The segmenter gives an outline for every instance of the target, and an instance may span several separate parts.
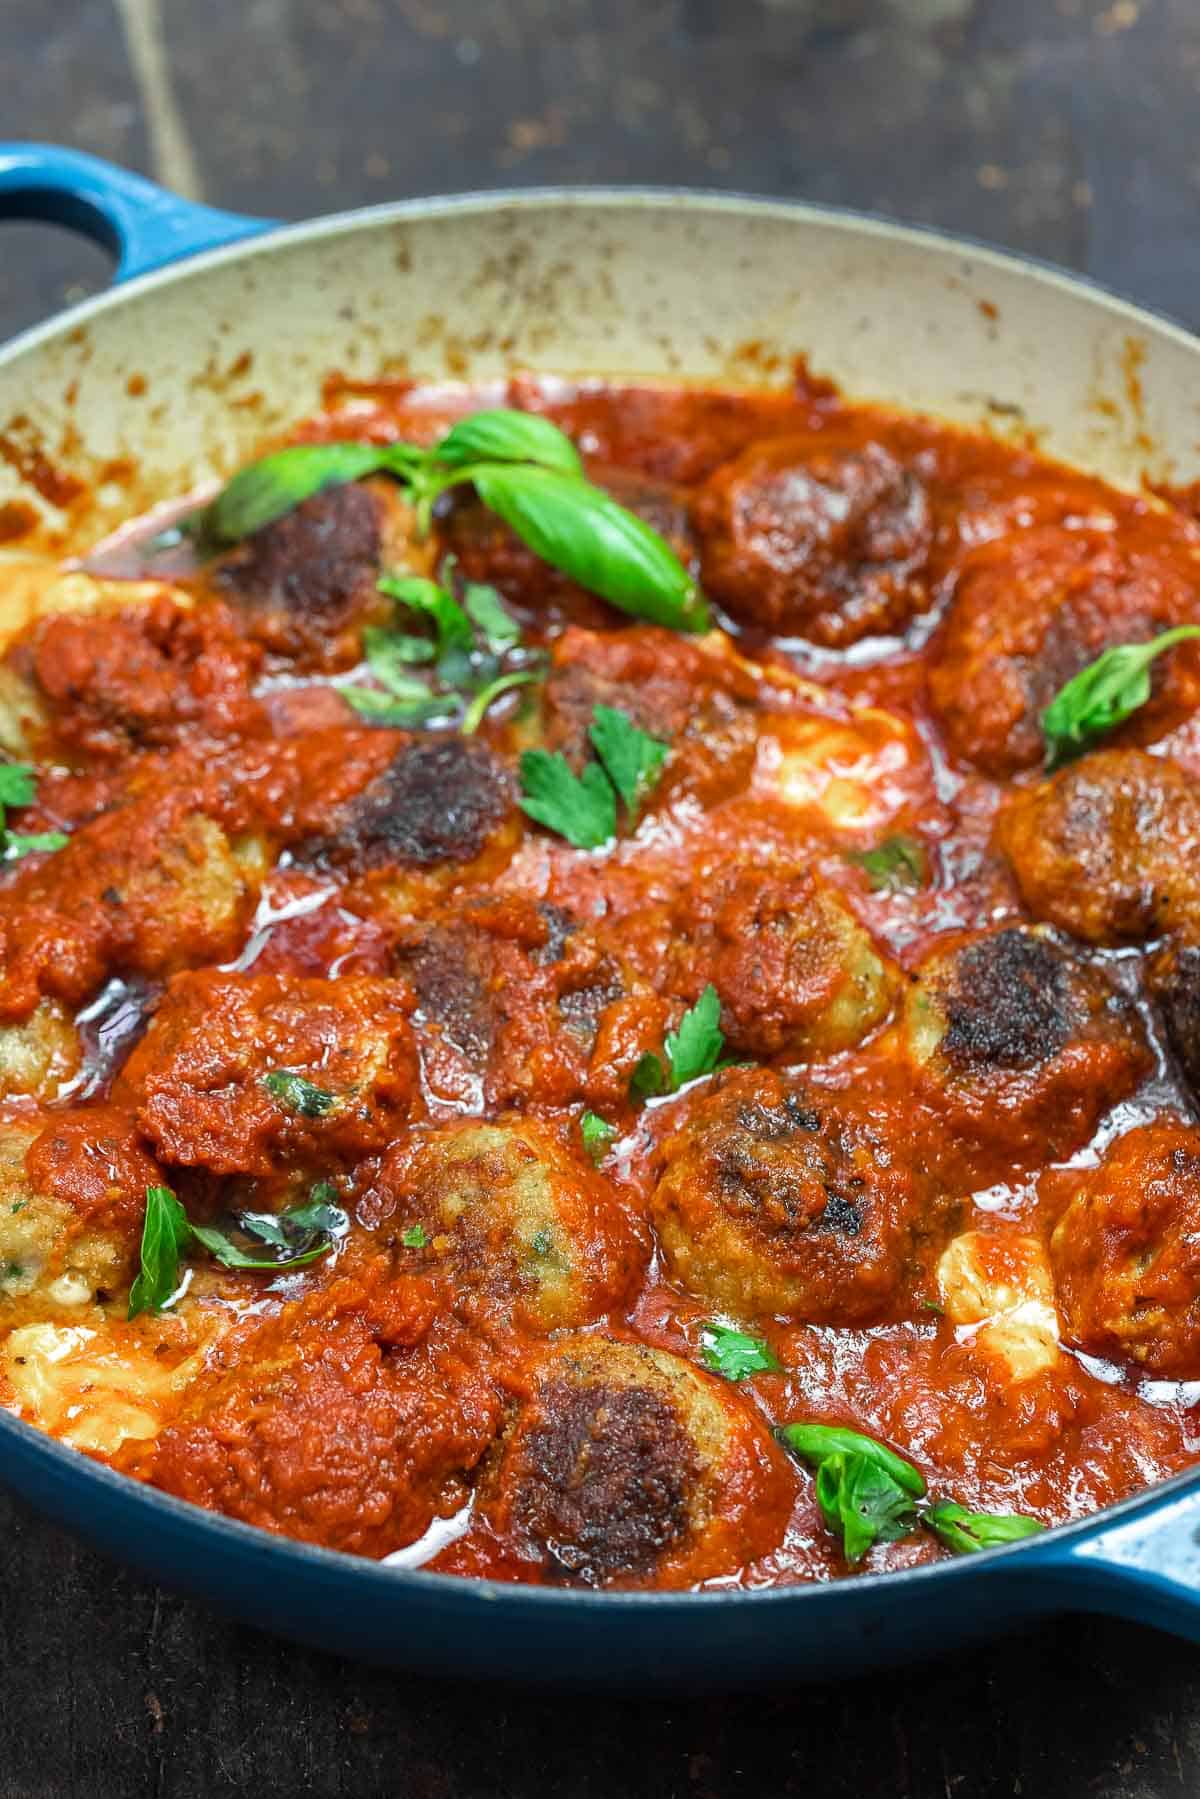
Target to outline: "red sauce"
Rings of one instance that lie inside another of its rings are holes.
[[[172,580],[151,605],[44,620],[8,647],[7,667],[35,699],[32,755],[49,767],[20,829],[70,831],[67,848],[12,865],[0,883],[0,1017],[19,1030],[41,1000],[79,1014],[85,1066],[66,1092],[9,1089],[9,1113],[34,1123],[25,1177],[71,1211],[70,1239],[104,1228],[123,1274],[90,1315],[172,1363],[182,1351],[121,1320],[149,1181],[170,1185],[195,1221],[293,1205],[317,1179],[332,1182],[351,1223],[333,1255],[279,1278],[207,1268],[173,1324],[208,1359],[144,1434],[109,1452],[117,1466],[202,1504],[304,1539],[378,1557],[400,1551],[450,1573],[598,1585],[778,1584],[850,1571],[816,1504],[811,1474],[782,1451],[771,1430],[797,1420],[843,1424],[885,1441],[918,1465],[936,1495],[1053,1525],[1190,1465],[1200,1448],[1200,1268],[1188,1247],[1200,1176],[1192,1085],[1200,1073],[1200,818],[1170,796],[1200,770],[1200,653],[1185,643],[1155,667],[1152,698],[1094,754],[1047,782],[1039,717],[1057,689],[1105,649],[1197,618],[1200,530],[1184,513],[979,435],[848,405],[816,382],[768,394],[516,379],[505,388],[340,387],[298,438],[433,441],[451,419],[496,402],[542,411],[573,437],[593,473],[693,560],[725,632],[699,641],[621,617],[536,559],[463,494],[439,512],[431,558],[392,488],[320,497],[214,565],[154,560],[128,531],[93,567]],[[549,675],[494,707],[476,737],[372,728],[338,694],[361,659],[363,626],[391,622],[377,570],[450,554],[460,579],[494,583]],[[518,810],[518,754],[536,744],[582,766],[595,704],[611,705],[671,746],[662,777],[609,850],[580,852]],[[732,1068],[649,1104],[630,1094],[630,1077],[713,985]],[[717,1318],[763,1340],[780,1366],[733,1384],[708,1371],[704,1331]],[[301,1069],[331,1102],[313,1117],[280,1106],[262,1076]],[[927,1530],[870,1550],[872,1570],[944,1554]],[[613,1127],[597,1169],[579,1139],[585,1110]],[[908,860],[893,887],[872,854],[901,838]]]

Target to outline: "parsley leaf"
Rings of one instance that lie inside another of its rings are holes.
[[[666,1091],[667,1082],[661,1058],[652,1052],[646,1052],[640,1057],[631,1074],[629,1082],[629,1092],[633,1099],[644,1099],[660,1095]]]
[[[581,776],[576,776],[563,755],[535,749],[524,752],[520,760],[521,806],[528,816],[560,835],[579,849],[596,849],[610,842],[616,834],[616,804],[613,788],[599,763],[587,763]]]
[[[29,805],[34,801],[36,790],[36,771],[30,764],[0,762],[0,808],[12,806],[17,807]]]
[[[34,853],[51,853],[64,847],[70,841],[67,834],[57,831],[30,834],[14,832],[6,828],[5,815],[7,807],[23,807],[32,804],[36,795],[36,770],[29,764],[0,762],[0,847],[4,860],[14,861]]]
[[[1016,1541],[1040,1532],[1045,1528],[1040,1521],[1026,1515],[1012,1514],[972,1513],[954,1500],[943,1499],[932,1504],[924,1514],[924,1521],[935,1533],[943,1544],[958,1553],[972,1553]]]
[[[335,1095],[318,1087],[297,1071],[282,1069],[269,1072],[262,1077],[263,1084],[277,1101],[287,1109],[313,1120],[326,1114],[338,1103]]]
[[[508,691],[539,681],[542,677],[542,668],[533,668],[515,671],[498,677],[477,692],[463,714],[460,730],[464,736],[473,734],[479,727],[494,701]]]
[[[451,710],[451,701],[433,696],[426,688],[422,697],[402,700],[389,693],[366,687],[344,686],[338,690],[349,705],[362,717],[373,723],[401,728],[423,725],[434,719],[447,717]]]
[[[430,639],[390,630],[380,626],[366,626],[362,634],[363,650],[368,666],[384,686],[402,698],[428,694],[428,688],[407,671],[411,666],[432,663],[436,654],[435,645]]]
[[[190,1239],[191,1231],[183,1208],[169,1188],[149,1185],[146,1189],[146,1205],[140,1251],[140,1271],[130,1289],[127,1317],[130,1321],[144,1312],[160,1313],[172,1299],[180,1284],[179,1261]]]
[[[669,745],[641,730],[623,712],[598,703],[594,709],[589,738],[609,777],[631,815],[643,796],[657,783],[669,751]]]
[[[1151,693],[1151,666],[1155,659],[1179,642],[1200,637],[1200,625],[1184,625],[1165,631],[1146,643],[1118,645],[1104,652],[1060,689],[1041,716],[1049,768],[1054,768],[1084,750],[1092,740],[1118,726],[1148,701]]]
[[[602,1160],[617,1134],[617,1128],[592,1111],[586,1110],[580,1118],[580,1129],[584,1150],[592,1161],[597,1164]]]
[[[377,581],[378,590],[411,610],[430,618],[436,633],[438,659],[443,660],[454,651],[469,651],[473,643],[473,630],[470,618],[451,593],[434,581],[425,577],[384,575]]]
[[[404,1247],[411,1248],[422,1248],[426,1247],[428,1240],[423,1224],[418,1223],[405,1229],[401,1235],[401,1242]]]
[[[29,854],[54,852],[64,847],[70,840],[67,834],[55,831],[42,833],[25,834],[8,831],[4,834],[4,855],[7,860],[18,860]]]
[[[676,1032],[667,1033],[665,1047],[670,1067],[672,1090],[676,1090],[691,1081],[717,1069],[725,1039],[719,1025],[720,999],[714,986],[709,983],[694,1006],[685,1013]]]
[[[927,858],[923,845],[911,836],[898,834],[886,839],[877,846],[864,851],[848,852],[846,859],[863,869],[872,890],[893,893],[915,890],[924,886],[928,878]]]
[[[520,626],[508,614],[496,589],[489,585],[478,583],[466,583],[463,592],[463,607],[473,623],[482,635],[488,649],[494,653],[501,654],[517,645],[521,636]]]
[[[703,1326],[700,1337],[703,1363],[709,1370],[732,1382],[738,1382],[755,1373],[780,1371],[782,1365],[764,1339],[743,1332],[734,1327],[715,1320]]]

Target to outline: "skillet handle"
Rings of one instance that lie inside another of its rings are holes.
[[[66,226],[84,233],[116,256],[115,283],[121,283],[194,253],[243,239],[269,229],[274,222],[220,211],[179,198],[141,176],[81,151],[50,145],[0,142],[0,219],[29,219]]]
[[[1200,1644],[1200,1486],[1191,1483],[1182,1493],[1147,1505],[1125,1521],[1106,1524],[1101,1516],[1094,1529],[1060,1546],[1052,1534],[1033,1553],[1041,1562],[1041,1588],[1054,1587],[1068,1609],[1114,1615],[1147,1624]]]

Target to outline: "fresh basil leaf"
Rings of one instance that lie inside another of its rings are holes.
[[[401,1242],[404,1247],[421,1249],[427,1246],[428,1239],[424,1226],[419,1223],[406,1228],[401,1235]]]
[[[238,1270],[274,1272],[308,1265],[329,1252],[334,1247],[330,1238],[303,1249],[294,1249],[284,1243],[284,1252],[277,1257],[267,1258],[249,1254],[234,1244],[227,1234],[217,1228],[192,1224],[190,1228],[192,1236],[223,1266]]]
[[[454,648],[469,651],[473,644],[474,634],[470,618],[451,593],[434,581],[425,577],[384,575],[377,581],[378,590],[412,611],[429,617],[436,628],[438,656],[443,659]]]
[[[337,1102],[336,1095],[318,1087],[297,1071],[282,1069],[271,1071],[262,1076],[263,1084],[277,1101],[287,1109],[309,1119],[322,1117],[334,1108]]]
[[[958,1553],[973,1553],[1019,1540],[1039,1533],[1046,1527],[1038,1520],[1022,1514],[971,1513],[963,1506],[952,1500],[938,1500],[924,1512],[924,1521],[935,1533],[943,1544]]]
[[[563,755],[536,749],[524,752],[520,760],[521,806],[527,815],[581,849],[596,849],[610,842],[616,834],[616,806],[613,788],[599,764],[587,763],[581,776],[576,776]]]
[[[875,1543],[895,1541],[911,1532],[918,1520],[912,1497],[877,1461],[864,1454],[835,1453],[824,1458],[817,1471],[816,1496],[824,1521],[831,1532],[841,1536],[846,1560],[859,1561]]]
[[[667,1078],[660,1057],[652,1052],[646,1052],[640,1057],[631,1074],[629,1082],[630,1098],[645,1099],[658,1096],[666,1092]]]
[[[898,834],[884,840],[876,847],[864,851],[848,852],[846,859],[864,870],[872,890],[893,893],[917,890],[926,884],[928,877],[927,859],[923,845],[914,837]]]
[[[914,1466],[880,1441],[848,1428],[810,1423],[796,1423],[782,1427],[777,1433],[779,1440],[793,1453],[818,1468],[823,1460],[833,1455],[862,1456],[872,1461],[903,1489],[915,1497],[922,1497],[926,1491],[925,1479]]]
[[[184,1209],[169,1188],[148,1185],[140,1251],[140,1272],[132,1284],[129,1296],[127,1317],[130,1321],[144,1312],[159,1313],[168,1305],[180,1285],[179,1261],[190,1239],[191,1231]]]
[[[67,834],[54,831],[42,833],[26,834],[5,831],[3,836],[4,854],[6,860],[16,860],[33,853],[48,853],[57,851],[66,846],[70,839]]]
[[[0,808],[26,806],[34,801],[36,793],[36,769],[31,765],[7,762],[0,762]]]
[[[215,548],[232,545],[263,529],[327,487],[347,484],[385,470],[400,475],[425,458],[409,446],[343,442],[289,447],[270,454],[241,468],[190,526],[202,543]]]
[[[577,475],[582,467],[579,454],[570,439],[547,418],[514,409],[483,409],[455,423],[434,449],[433,454],[440,462],[454,468],[478,461],[531,463]]]
[[[782,1365],[765,1340],[718,1321],[711,1321],[702,1328],[700,1335],[702,1360],[709,1370],[734,1383],[760,1372],[779,1372]]]
[[[617,1134],[617,1129],[593,1111],[585,1110],[580,1119],[580,1129],[584,1150],[593,1163],[598,1164],[604,1157]]]
[[[684,1013],[677,1032],[667,1033],[665,1047],[671,1073],[671,1088],[676,1090],[691,1081],[716,1070],[724,1044],[724,1037],[719,1025],[720,999],[715,987],[710,982],[694,1006]]]
[[[1056,767],[1086,748],[1091,741],[1119,725],[1147,702],[1151,693],[1151,666],[1155,659],[1179,642],[1200,637],[1200,625],[1183,625],[1164,632],[1145,643],[1119,645],[1105,651],[1060,689],[1041,716],[1049,767]]]
[[[588,736],[614,786],[632,815],[643,796],[658,782],[669,751],[669,745],[640,729],[622,711],[597,703]]]
[[[371,723],[399,728],[415,728],[450,716],[453,710],[454,699],[434,696],[424,689],[425,697],[401,700],[390,694],[371,688],[348,685],[337,690],[354,711]]]
[[[479,690],[468,705],[461,720],[460,729],[462,735],[471,735],[478,729],[491,705],[506,692],[539,681],[544,672],[539,668],[516,671],[498,677]]]
[[[463,592],[463,608],[482,635],[488,649],[498,655],[512,649],[520,642],[521,628],[508,614],[495,588],[482,583],[466,583]]]
[[[314,1188],[312,1197],[304,1204],[291,1208],[279,1215],[280,1222],[284,1226],[285,1236],[289,1233],[322,1233],[336,1237],[345,1234],[350,1225],[348,1215],[342,1208],[318,1197],[319,1188]]]
[[[552,469],[516,463],[474,466],[468,472],[484,505],[498,514],[530,549],[551,565],[624,612],[676,630],[703,631],[709,623],[707,606],[695,583],[664,539],[642,520],[585,479]]]

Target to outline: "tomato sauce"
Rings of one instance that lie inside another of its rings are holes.
[[[1200,1136],[1194,1098],[1200,1075],[1200,651],[1185,640],[1154,664],[1149,699],[1075,762],[1048,774],[1041,717],[1056,692],[1106,650],[1200,619],[1200,527],[1182,512],[977,433],[852,405],[801,370],[788,391],[715,391],[515,377],[487,388],[339,384],[294,441],[428,444],[481,406],[512,405],[548,418],[572,438],[592,479],[658,530],[710,596],[715,628],[699,637],[623,616],[537,557],[465,487],[439,500],[428,537],[386,477],[326,491],[213,559],[133,526],[86,556],[87,603],[30,617],[0,664],[0,724],[7,753],[38,770],[36,793],[8,823],[66,839],[0,868],[0,1403],[140,1480],[301,1540],[451,1573],[590,1586],[772,1585],[854,1572],[777,1427],[800,1421],[850,1426],[912,1460],[936,1497],[1054,1525],[1190,1466],[1200,1454]],[[385,570],[492,589],[521,641],[496,665],[535,677],[497,698],[474,733],[359,715],[344,697],[368,684],[381,633],[427,630],[375,586]],[[170,1189],[202,1232],[332,1202],[344,1222],[306,1263],[231,1267],[192,1240],[169,1303],[127,1318],[151,1186]],[[618,803],[616,840],[583,849],[521,809],[531,751],[594,770],[596,707],[610,707],[667,748],[635,804]],[[648,1077],[713,992],[723,1063],[663,1095]],[[747,1334],[768,1363],[733,1381],[713,1371],[713,1324]],[[854,1564],[876,1572],[948,1553],[916,1526]]]

